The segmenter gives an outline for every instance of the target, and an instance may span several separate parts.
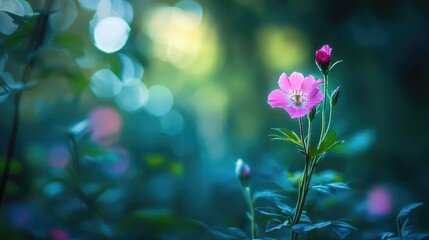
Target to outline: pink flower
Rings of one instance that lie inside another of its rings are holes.
[[[329,47],[329,45],[324,45],[321,49],[317,50],[315,54],[315,58],[316,62],[319,67],[323,72],[327,72],[329,70],[329,66],[331,59],[331,54],[332,48]]]
[[[268,97],[268,103],[272,108],[276,107],[280,107],[286,110],[289,114],[291,118],[296,118],[301,117],[307,114],[311,109],[313,107],[322,102],[324,98],[324,94],[322,92],[318,87],[322,82],[322,80],[315,80],[313,76],[309,75],[306,79],[302,74],[297,72],[293,72],[289,78],[284,72],[280,77],[278,82],[280,89],[273,90]]]
[[[242,159],[238,159],[236,163],[236,168],[235,170],[236,176],[242,179],[244,178],[248,178],[250,174],[250,168]]]

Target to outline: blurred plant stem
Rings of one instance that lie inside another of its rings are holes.
[[[27,62],[24,68],[23,73],[21,80],[23,87],[15,92],[13,96],[14,109],[13,116],[12,129],[10,137],[8,144],[7,153],[4,167],[0,184],[0,208],[3,202],[8,180],[10,173],[10,168],[13,157],[14,158],[16,146],[16,141],[19,129],[20,120],[20,116],[19,114],[21,98],[23,92],[29,79],[30,74],[35,64],[38,51],[44,42],[46,36],[49,18],[51,11],[53,0],[49,0],[51,1],[46,1],[46,10],[41,12],[38,16],[35,26],[32,33],[26,57]]]
[[[250,212],[250,216],[249,216],[251,223],[251,240],[256,239],[256,234],[255,217],[254,206],[251,195],[250,188],[251,187],[246,187],[242,188],[247,202],[249,206]]]
[[[95,199],[90,197],[84,192],[82,188],[81,169],[81,160],[80,153],[76,139],[75,135],[69,132],[68,135],[69,141],[69,145],[72,156],[72,167],[71,171],[72,175],[72,188],[76,193],[78,197],[90,212],[94,214],[97,219],[102,227],[106,227],[107,226],[106,222],[105,217],[102,212],[98,208]]]

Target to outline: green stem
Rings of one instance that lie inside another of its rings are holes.
[[[309,175],[309,167],[311,167],[311,159],[309,153],[311,125],[309,120],[308,132],[309,131],[307,138],[307,144],[305,143],[305,139],[303,135],[303,126],[301,118],[299,118],[299,124],[301,140],[302,141],[305,154],[305,164],[304,168],[299,184],[298,197],[292,222],[293,226],[298,223],[302,214],[307,194],[308,190],[309,181],[311,180],[311,175]],[[296,240],[298,236],[297,232],[292,231],[290,240]]]
[[[293,218],[292,225],[299,223],[300,218],[302,214],[304,207],[308,191],[308,187],[311,180],[311,176],[312,172],[311,168],[309,169],[310,162],[307,156],[306,159],[306,164],[300,182],[300,186],[298,194],[298,198],[297,203],[295,209],[295,213]],[[299,234],[293,231],[292,232],[290,239],[292,240],[296,240]]]
[[[329,103],[329,118],[327,127],[322,140],[325,139],[329,131],[331,123],[332,118],[333,106],[331,100]]]
[[[401,238],[402,238],[402,225],[401,227],[402,223],[401,225],[400,220],[401,219],[397,218],[396,221],[398,237]]]
[[[303,127],[302,118],[299,118],[299,122],[300,136],[303,147],[304,152],[307,154],[307,150],[304,136],[304,132]]]
[[[20,105],[20,100],[21,92],[19,91],[14,97],[14,108],[13,121],[12,130],[8,145],[8,149],[6,158],[6,162],[4,167],[0,184],[0,208],[2,204],[4,199],[5,191],[7,186],[8,178],[10,174],[10,168],[13,156],[14,156],[16,145],[16,140],[19,128],[20,117],[19,113]]]
[[[0,184],[0,208],[2,204],[4,199],[5,191],[7,187],[8,180],[10,173],[10,169],[11,163],[15,153],[16,145],[16,141],[19,129],[20,120],[20,116],[19,114],[21,98],[23,91],[23,89],[16,91],[14,98],[14,110],[13,117],[12,130],[8,145],[5,165],[3,170],[1,179]],[[31,72],[36,62],[36,58],[38,51],[42,44],[44,38],[46,34],[47,25],[51,7],[52,7],[52,0],[47,3],[47,14],[43,16],[41,15],[38,17],[37,22],[41,22],[45,24],[39,24],[41,28],[35,28],[33,31],[32,38],[38,40],[36,45],[33,41],[30,41],[30,47],[28,53],[29,55],[27,63],[24,68],[23,74],[21,80],[24,85],[27,83]]]
[[[319,148],[323,140],[325,132],[325,117],[326,101],[327,97],[328,81],[328,75],[323,74],[324,82],[324,98],[322,108],[322,119],[321,132],[319,140],[318,148]]]
[[[307,117],[308,121],[308,126],[307,141],[307,155],[309,155],[311,143],[311,134],[312,122],[309,117]]]
[[[250,211],[251,230],[251,240],[256,239],[256,233],[255,218],[254,205],[251,196],[250,189],[251,188],[242,186],[243,193],[248,204]]]

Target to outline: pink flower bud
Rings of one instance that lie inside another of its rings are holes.
[[[247,185],[249,177],[250,177],[250,168],[242,159],[238,159],[236,163],[235,173],[237,177],[238,177],[242,185]]]
[[[331,59],[331,54],[332,48],[329,47],[329,45],[324,45],[321,49],[317,50],[315,54],[315,60],[318,66],[325,75],[329,70],[329,67]]]

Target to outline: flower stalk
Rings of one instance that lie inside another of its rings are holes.
[[[272,108],[277,107],[282,108],[289,114],[291,118],[298,118],[299,130],[299,136],[292,131],[279,129],[283,135],[274,135],[275,139],[285,140],[294,143],[300,148],[298,152],[302,152],[305,156],[304,168],[298,186],[298,194],[295,207],[291,221],[292,225],[291,240],[297,240],[299,233],[295,232],[293,226],[300,223],[301,216],[303,215],[305,203],[310,187],[311,180],[318,163],[323,159],[327,151],[342,141],[335,141],[336,136],[335,133],[329,134],[329,142],[327,139],[329,130],[331,126],[333,109],[339,98],[339,86],[328,96],[329,82],[328,75],[333,66],[342,61],[338,61],[331,66],[331,53],[332,49],[329,45],[325,45],[315,52],[315,61],[323,77],[323,80],[315,80],[313,76],[304,77],[301,73],[294,72],[288,77],[284,72],[280,77],[278,82],[280,89],[273,90],[268,96],[268,103]],[[312,123],[317,113],[316,109],[321,103],[321,125],[319,138],[313,147],[311,142],[312,132]],[[303,118],[306,114],[308,122],[306,136],[304,129]],[[318,88],[323,84],[323,89]]]
[[[255,215],[254,206],[249,185],[249,181],[251,170],[249,166],[242,159],[238,159],[236,163],[235,173],[240,182],[240,185],[242,189],[244,196],[249,207],[250,212],[250,216],[249,216],[251,223],[251,240],[256,239],[256,234]]]
[[[40,48],[44,42],[47,33],[48,21],[53,3],[53,0],[51,0],[46,2],[46,11],[40,14],[37,19],[36,26],[33,31],[28,50],[27,55],[27,62],[24,68],[21,80],[24,86],[28,83],[29,77],[32,70],[36,62],[37,55]],[[22,94],[25,89],[25,86],[24,88],[17,90],[13,96],[14,109],[13,112],[12,129],[8,144],[7,153],[5,163],[0,182],[0,209],[4,199],[5,192],[7,187],[8,180],[10,173],[10,167],[15,154],[17,136],[19,131],[20,119],[20,105]]]

